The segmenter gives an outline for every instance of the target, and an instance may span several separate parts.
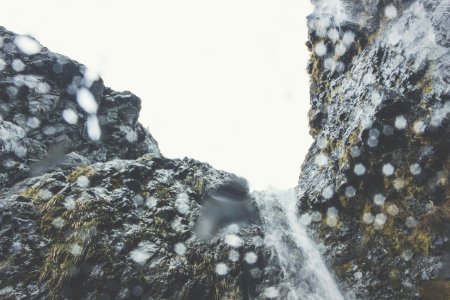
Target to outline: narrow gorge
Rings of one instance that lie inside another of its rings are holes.
[[[0,299],[406,299],[450,299],[450,50],[450,0],[436,0],[313,0],[314,10],[306,21],[310,38],[305,42],[311,53],[309,64],[311,110],[308,116],[313,143],[304,161],[297,186],[288,191],[250,191],[245,179],[190,158],[170,159],[160,152],[157,141],[138,121],[142,101],[129,91],[118,92],[109,88],[85,66],[62,55],[50,51],[33,38],[16,34],[0,26]]]

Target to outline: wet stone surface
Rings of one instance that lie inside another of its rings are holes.
[[[84,66],[66,57],[51,52],[29,37],[17,35],[0,27],[0,275],[0,299],[42,299],[50,297],[57,299],[210,299],[217,298],[244,299],[263,297],[266,285],[276,285],[279,275],[276,268],[265,268],[267,259],[276,260],[271,253],[253,243],[254,238],[263,238],[246,181],[228,173],[216,170],[207,164],[190,159],[167,159],[160,153],[156,142],[138,121],[141,100],[130,92],[116,92],[105,86],[100,78]],[[197,221],[201,219],[221,221],[208,229],[214,234],[203,236]],[[231,218],[221,201],[231,201],[240,216]],[[225,238],[231,234],[240,240],[240,244],[228,244]]]
[[[321,213],[320,222],[310,222],[309,231],[322,246],[322,253],[338,279],[341,287],[348,296],[363,299],[448,299],[450,295],[449,269],[450,205],[449,175],[450,169],[450,106],[448,30],[449,5],[447,1],[420,1],[321,1],[317,1],[314,13],[308,18],[310,44],[312,52],[309,69],[311,76],[311,106],[310,117],[311,133],[317,138],[306,158],[299,181],[298,192],[300,213],[310,216]]]

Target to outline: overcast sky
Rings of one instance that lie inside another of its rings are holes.
[[[308,133],[307,114],[309,107],[308,77],[305,70],[308,56],[304,43],[306,39],[306,17],[313,9],[308,0],[228,0],[224,1],[206,0],[148,0],[144,1],[100,0],[15,0],[2,3],[1,25],[18,33],[31,34],[52,51],[66,55],[98,71],[107,85],[117,90],[130,90],[142,99],[141,121],[157,140],[164,155],[173,158],[188,156],[211,164],[217,168],[235,173],[248,178],[252,188],[261,189],[270,186],[283,189],[296,186],[302,161],[312,141]]]

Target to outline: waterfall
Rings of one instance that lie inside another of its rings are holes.
[[[283,277],[282,283],[279,287],[280,290],[287,290],[287,299],[312,300],[343,300],[344,298],[340,291],[332,275],[325,264],[317,247],[307,234],[306,229],[300,222],[297,216],[296,209],[296,204],[297,200],[295,190],[290,190],[281,192],[255,192],[255,200],[260,211],[263,229],[265,233],[265,241],[266,247],[276,253]]]

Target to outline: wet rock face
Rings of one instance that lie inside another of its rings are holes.
[[[211,204],[223,222],[214,228],[214,234],[206,240],[199,238],[199,216],[209,213],[200,209],[208,198],[236,202],[236,211],[251,206],[246,181],[193,160],[170,160],[160,154],[156,142],[138,121],[141,99],[128,92],[116,92],[104,86],[102,81],[85,67],[61,55],[51,52],[29,37],[18,36],[0,27],[0,282],[0,299],[7,299],[142,299],[248,299],[263,293],[263,285],[276,283],[277,268],[265,269],[265,261],[275,259],[261,247],[261,231],[251,209],[238,220]]]
[[[160,154],[157,143],[138,121],[140,106],[140,99],[129,92],[116,92],[104,86],[101,79],[84,66],[61,55],[53,53],[31,38],[16,35],[0,27],[0,133],[0,160],[2,164],[0,171],[0,186],[9,186],[21,179],[42,173],[53,168],[71,168],[79,163],[105,161],[116,158],[134,159],[146,153]]]
[[[216,186],[222,182],[233,180],[233,175],[217,171],[207,165],[189,159],[170,161],[170,168],[160,159],[148,154],[136,160],[113,160],[109,162],[80,166],[70,173],[54,172],[27,179],[4,191],[1,203],[1,240],[0,296],[8,298],[37,298],[47,295],[72,299],[154,299],[208,299],[221,296],[244,298],[257,294],[256,284],[261,284],[263,278],[262,271],[265,254],[261,246],[252,241],[262,235],[257,225],[249,225],[234,230],[233,234],[242,245],[234,245],[236,249],[234,262],[229,260],[229,252],[234,249],[224,242],[224,238],[231,233],[226,230],[206,243],[195,235],[196,221],[205,190]],[[245,254],[251,252],[258,256],[259,260],[249,265],[244,260]],[[252,277],[254,270],[259,270],[259,277]]]
[[[312,234],[325,245],[323,253],[348,295],[364,299],[394,298],[399,299],[446,299],[450,298],[449,264],[450,242],[450,192],[449,183],[450,161],[450,86],[450,55],[448,39],[450,7],[448,1],[431,1],[315,1],[316,8],[308,21],[310,36],[309,46],[312,52],[309,70],[312,76],[310,121],[311,132],[316,139],[305,161],[299,183],[300,213],[313,214],[321,213],[323,220],[309,225]]]

